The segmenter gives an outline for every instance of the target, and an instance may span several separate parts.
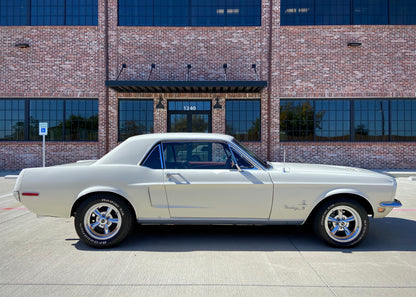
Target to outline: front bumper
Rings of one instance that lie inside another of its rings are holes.
[[[394,208],[398,208],[402,207],[402,203],[398,200],[396,199],[395,198],[393,202],[384,203],[380,203],[380,206],[383,207]]]

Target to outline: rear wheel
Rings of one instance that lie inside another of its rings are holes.
[[[364,239],[368,232],[369,224],[368,214],[360,204],[353,200],[338,198],[324,204],[318,211],[315,217],[314,225],[315,231],[325,242],[334,247],[352,247],[357,245]]]
[[[81,240],[92,247],[99,248],[108,248],[116,245],[123,241],[130,231],[133,219],[130,211],[126,203],[117,197],[109,194],[97,194],[84,201],[77,210],[75,217],[75,228]]]

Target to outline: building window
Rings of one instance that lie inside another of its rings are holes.
[[[98,0],[12,0],[0,0],[0,25],[5,26],[23,26],[27,25],[38,26],[61,26],[65,25],[72,26],[97,26],[98,22]]]
[[[0,99],[0,141],[6,141],[4,140],[15,141],[20,141],[25,140],[25,101],[16,99],[8,99],[4,100]]]
[[[280,139],[283,141],[287,140],[290,141],[310,141],[314,140],[314,129],[315,129],[313,101],[306,101],[297,100],[289,101],[281,100],[280,107],[280,126],[281,134]]]
[[[98,140],[98,100],[67,100],[65,106],[65,128],[64,141],[77,141]]]
[[[45,140],[52,141],[98,141],[98,100],[88,99],[75,99],[73,100],[65,99],[0,99],[0,117],[5,120],[0,120],[0,140],[21,141],[37,141],[43,139],[39,135],[39,122],[48,122],[48,135]]]
[[[121,99],[119,102],[119,126],[118,137],[119,141],[123,141],[132,136],[142,134],[153,133],[153,100],[142,100]]]
[[[227,0],[149,0],[118,0],[118,6],[119,16],[118,20],[119,26],[261,26],[261,0],[247,0],[243,1]]]
[[[390,102],[391,140],[394,141],[416,141],[416,100],[391,100]]]
[[[353,3],[353,24],[372,25],[379,25],[388,24],[388,0],[355,0]]]
[[[29,112],[30,126],[30,131],[29,140],[40,140],[43,138],[37,134],[39,134],[39,122],[48,122],[48,140],[57,141],[63,141],[64,109],[64,100],[45,100],[29,100],[30,106]]]
[[[396,99],[383,99],[363,100],[356,99],[352,100],[280,100],[280,141],[364,141],[368,142],[381,141],[416,141],[416,99],[406,99],[402,100]]]
[[[281,0],[281,26],[308,25],[383,25],[387,24],[396,25],[412,25],[416,24],[416,1],[412,0],[318,0]]]
[[[14,1],[6,0],[0,0],[0,26],[12,26],[27,25],[30,20],[28,17],[28,6],[27,0],[12,0]]]
[[[330,0],[315,0],[315,25],[350,25],[350,0],[336,0],[338,1]]]
[[[291,1],[287,0],[281,0],[281,25],[293,26],[302,25],[309,25],[314,24],[314,14],[315,16],[314,7],[314,0],[295,0]]]
[[[314,105],[315,115],[315,141],[348,141],[350,138],[350,100],[316,100]]]
[[[355,100],[354,103],[354,132],[356,141],[389,141],[389,104],[388,100]]]
[[[389,19],[390,24],[397,25],[416,25],[416,0],[389,0]]]
[[[261,141],[261,131],[260,108],[260,100],[226,100],[226,134],[235,136],[237,140],[244,141]]]

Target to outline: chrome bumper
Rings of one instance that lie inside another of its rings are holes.
[[[397,208],[402,207],[402,203],[398,200],[396,199],[395,198],[393,202],[385,203],[380,203],[380,206],[385,207]]]

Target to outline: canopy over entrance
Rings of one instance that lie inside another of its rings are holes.
[[[267,81],[128,81],[106,80],[106,86],[120,93],[260,93],[267,85]]]

